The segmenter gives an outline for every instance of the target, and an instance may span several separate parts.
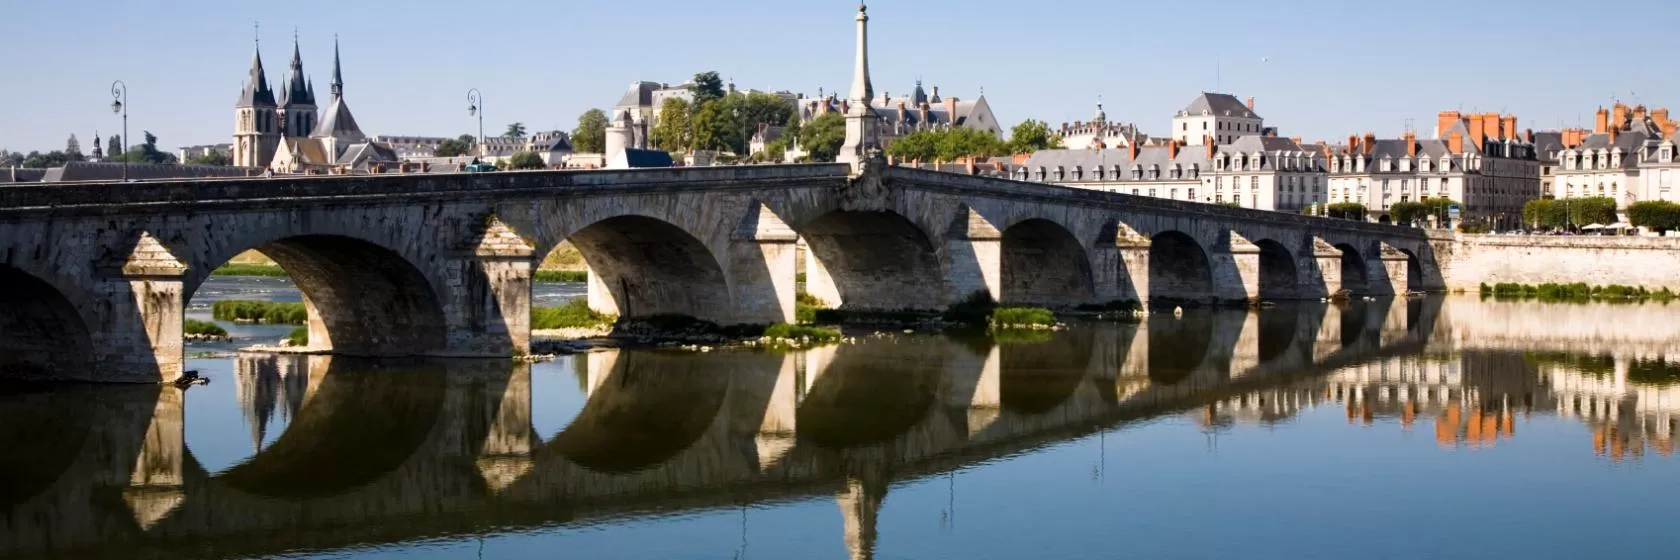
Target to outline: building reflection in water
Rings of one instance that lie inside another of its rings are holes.
[[[1657,361],[1598,357],[1475,349],[1442,327],[1441,300],[1415,300],[1153,318],[1146,325],[1092,324],[1046,337],[1006,340],[909,336],[877,338],[798,353],[607,351],[574,357],[588,401],[566,427],[548,435],[532,429],[532,366],[503,361],[400,362],[312,356],[240,356],[234,366],[235,395],[254,447],[251,457],[219,473],[204,471],[183,438],[186,401],[174,387],[92,388],[0,394],[0,436],[10,452],[0,459],[0,557],[37,557],[48,552],[93,557],[253,556],[388,543],[792,499],[834,499],[842,516],[836,543],[857,558],[872,557],[878,540],[876,520],[893,484],[947,473],[998,458],[1168,415],[1191,414],[1210,427],[1285,422],[1307,408],[1339,405],[1356,424],[1396,418],[1402,429],[1433,422],[1438,442],[1451,447],[1487,447],[1519,434],[1515,423],[1536,413],[1578,418],[1593,427],[1595,450],[1616,461],[1671,451],[1676,400]]]

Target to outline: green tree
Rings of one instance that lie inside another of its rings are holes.
[[[1570,221],[1576,228],[1594,223],[1608,225],[1618,221],[1617,212],[1617,202],[1611,197],[1590,197],[1589,198],[1571,199],[1563,201],[1570,217]]]
[[[0,150],[0,167],[21,167],[24,160],[24,154],[4,150]]]
[[[1565,228],[1569,222],[1565,203],[1562,201],[1546,199],[1536,199],[1525,203],[1523,211],[1523,221],[1530,225],[1545,228]]]
[[[112,161],[126,161],[130,163],[145,163],[162,164],[175,163],[177,159],[174,154],[161,151],[157,148],[157,137],[148,131],[143,131],[144,142],[139,145],[133,146],[125,153],[119,153],[108,158]]]
[[[546,165],[540,156],[533,152],[521,150],[510,155],[507,161],[506,168],[517,170],[544,169]]]
[[[187,159],[186,163],[192,165],[219,166],[226,166],[231,165],[231,160],[227,154],[212,150],[210,152]]]
[[[1406,201],[1391,204],[1388,210],[1392,224],[1408,225],[1428,215],[1428,208],[1422,203]]]
[[[714,99],[706,102],[695,113],[691,121],[691,148],[705,150],[728,150],[733,148],[730,141],[732,136],[738,137],[737,128],[723,101]]]
[[[65,152],[59,150],[55,150],[44,154],[37,151],[32,151],[24,157],[21,163],[21,167],[30,168],[41,168],[60,167],[71,161],[69,157]]]
[[[115,159],[121,157],[124,151],[124,148],[121,136],[113,133],[108,139],[106,153],[108,158]]]
[[[1438,222],[1444,225],[1446,219],[1450,219],[1451,215],[1450,208],[1461,204],[1457,201],[1445,198],[1433,198],[1421,202],[1425,207],[1425,212],[1424,216],[1432,216],[1436,218]]]
[[[988,132],[961,127],[937,131],[936,156],[939,160],[949,162],[968,157],[986,157],[1000,155],[1008,151],[1000,139]]]
[[[762,151],[752,156],[752,161],[771,163],[781,163],[784,159],[788,145],[787,141],[787,137],[785,137],[767,143]]]
[[[503,135],[504,137],[512,139],[520,139],[525,137],[527,133],[525,125],[519,121],[508,125]]]
[[[925,130],[911,133],[898,138],[888,145],[885,150],[886,154],[901,162],[928,162],[934,160],[938,154],[938,132]]]
[[[723,83],[717,72],[713,71],[708,71],[695,74],[693,82],[689,87],[692,97],[692,110],[697,111],[710,101],[722,98],[725,94]]]
[[[1366,214],[1366,209],[1364,205],[1358,203],[1344,202],[1329,204],[1326,208],[1326,216],[1335,218],[1364,221]]]
[[[455,157],[464,155],[471,151],[474,142],[470,139],[464,140],[460,138],[448,139],[441,142],[435,150],[433,155],[439,157]]]
[[[1060,138],[1053,135],[1046,122],[1028,119],[1012,128],[1009,141],[1007,147],[1009,152],[1018,154],[1035,152],[1039,150],[1061,148],[1063,144]]]
[[[1680,204],[1664,200],[1636,202],[1628,207],[1628,214],[1632,225],[1644,227],[1660,232],[1680,229]]]
[[[608,124],[608,117],[601,109],[590,109],[579,116],[577,127],[573,130],[571,138],[574,151],[581,153],[603,153],[605,149],[605,131]]]
[[[660,108],[658,121],[651,133],[651,141],[660,149],[674,154],[686,152],[693,144],[693,132],[690,122],[690,104],[681,98],[667,98]]]
[[[838,113],[827,113],[804,124],[799,130],[798,140],[801,148],[809,154],[809,160],[815,162],[834,162],[845,139],[845,118]]]

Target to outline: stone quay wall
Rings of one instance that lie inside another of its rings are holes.
[[[1616,284],[1643,287],[1653,290],[1663,288],[1680,291],[1680,238],[1617,237],[1613,236],[1531,236],[1459,235],[1450,240],[1436,239],[1452,247],[1451,251],[1437,251],[1437,257],[1449,290],[1477,291],[1480,284],[1513,283],[1530,284],[1583,282],[1592,285]]]

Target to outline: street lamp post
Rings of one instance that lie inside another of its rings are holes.
[[[478,140],[480,156],[484,155],[484,143],[483,122],[481,93],[475,88],[471,88],[467,93],[467,98],[469,102],[469,116],[477,116],[478,120]]]
[[[126,84],[120,80],[113,81],[111,92],[114,99],[111,105],[113,112],[122,116],[122,152],[121,156],[123,161],[122,178],[125,183],[129,178],[128,167],[127,144],[129,138],[127,124]]]

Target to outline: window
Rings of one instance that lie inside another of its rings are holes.
[[[1152,197],[1157,197],[1157,189],[1155,188],[1150,188],[1149,191],[1149,196]]]
[[[1251,190],[1258,190],[1259,186],[1259,176],[1250,176],[1250,184]]]
[[[1196,189],[1193,187],[1187,189],[1187,200],[1196,201]]]

